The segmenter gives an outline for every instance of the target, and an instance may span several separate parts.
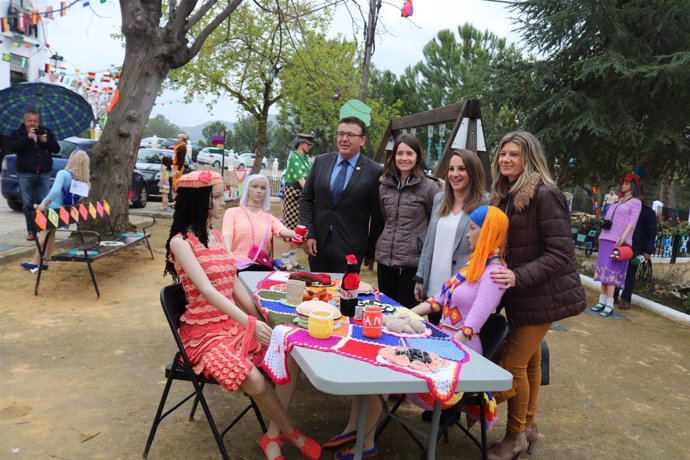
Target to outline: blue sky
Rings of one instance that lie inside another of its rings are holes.
[[[409,20],[400,17],[400,9],[404,0],[396,0],[383,3],[377,37],[376,52],[373,57],[374,66],[401,74],[404,68],[421,60],[423,46],[436,35],[439,30],[456,27],[468,21],[481,30],[487,29],[501,37],[507,37],[510,42],[516,42],[519,36],[512,31],[511,14],[504,4],[479,0],[414,0],[414,14]],[[52,50],[63,56],[68,69],[78,68],[83,72],[105,70],[122,62],[124,51],[119,41],[110,36],[120,31],[120,3],[110,0],[103,4],[98,1],[91,1],[90,7],[82,7],[79,2],[69,10],[67,15],[45,23],[46,39]],[[237,118],[237,110],[233,103],[220,103],[213,111],[209,111],[203,103],[186,104],[169,102],[181,99],[181,95],[167,92],[159,99],[167,104],[155,106],[151,115],[163,114],[174,123],[183,126],[192,126],[211,120],[219,119],[231,121]],[[352,21],[347,11],[341,7],[335,15],[331,33],[342,33],[350,37],[353,33]],[[44,2],[36,2],[38,7],[59,3],[49,0]]]

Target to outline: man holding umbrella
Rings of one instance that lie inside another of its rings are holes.
[[[59,152],[60,147],[55,137],[49,129],[39,125],[40,118],[37,110],[29,109],[24,113],[22,126],[12,132],[7,142],[8,150],[16,153],[17,177],[22,199],[28,235],[26,240],[33,240],[35,236],[34,225],[31,217],[34,210],[33,205],[39,203],[48,193],[50,189],[50,180],[53,160],[51,154]]]

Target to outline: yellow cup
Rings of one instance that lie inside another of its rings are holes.
[[[323,310],[315,310],[310,313],[308,321],[308,332],[313,338],[324,339],[330,337],[333,331],[333,314]]]

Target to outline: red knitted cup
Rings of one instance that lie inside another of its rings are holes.
[[[307,234],[307,230],[306,226],[301,225],[297,225],[294,229],[293,231],[293,235],[292,242],[297,245],[302,245]]]

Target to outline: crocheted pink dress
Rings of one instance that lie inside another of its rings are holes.
[[[171,254],[171,259],[174,264],[184,290],[188,303],[185,313],[181,316],[179,333],[196,374],[203,374],[208,377],[213,377],[221,386],[230,391],[234,391],[239,388],[253,367],[261,364],[266,348],[253,337],[256,318],[250,315],[246,328],[208,302],[201,294]],[[232,298],[233,289],[236,278],[236,268],[235,263],[222,243],[221,235],[215,230],[211,230],[217,241],[210,241],[207,249],[193,234],[188,233],[187,238],[197,259],[214,287],[227,298]],[[182,234],[178,234],[173,238],[182,238]]]

